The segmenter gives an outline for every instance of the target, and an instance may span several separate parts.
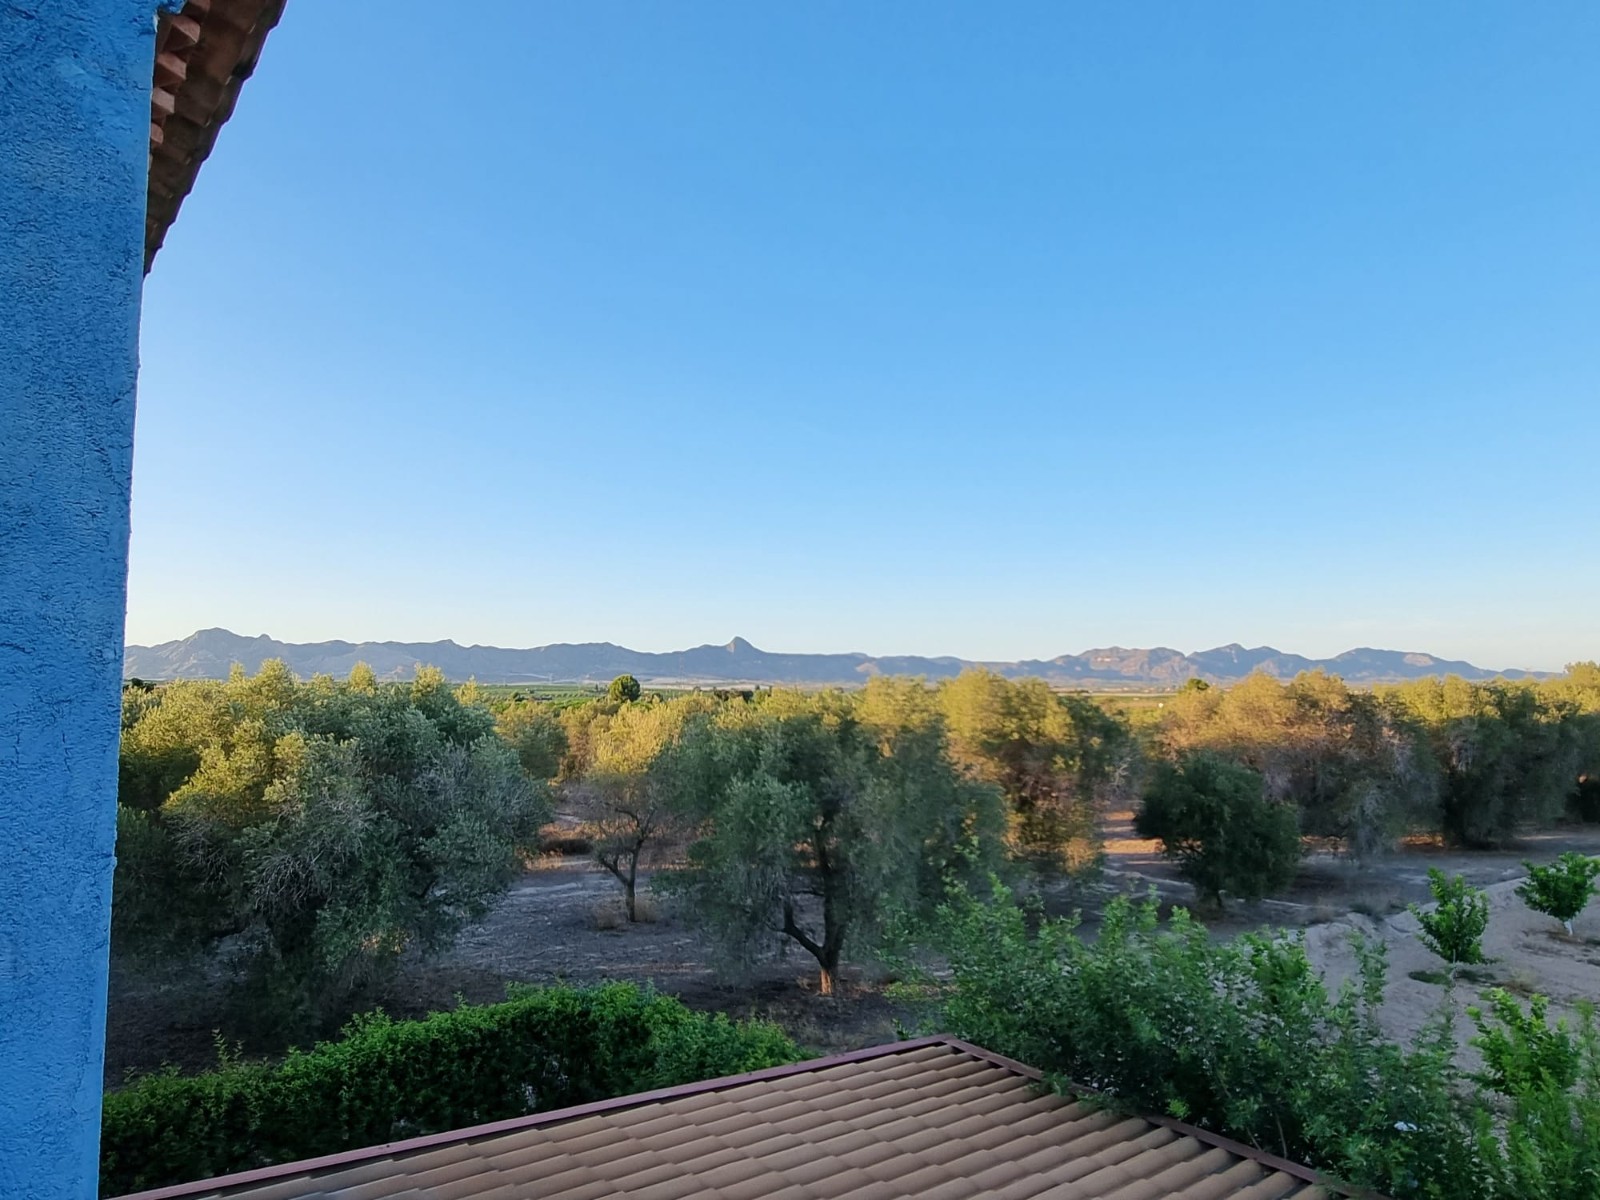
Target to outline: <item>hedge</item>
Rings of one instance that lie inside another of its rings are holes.
[[[105,1096],[101,1148],[101,1196],[109,1196],[332,1153],[626,1094],[798,1061],[800,1050],[778,1027],[764,1021],[738,1022],[691,1011],[678,1001],[628,983],[588,988],[515,988],[503,1004],[463,1007],[415,1021],[394,1021],[381,1014],[358,1017],[337,1041],[294,1052],[278,1066],[228,1062],[207,1073],[183,1077],[173,1069],[150,1075]]]

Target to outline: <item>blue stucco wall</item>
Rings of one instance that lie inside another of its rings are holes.
[[[154,24],[154,0],[0,0],[0,1198],[94,1197],[101,1086],[131,465]]]

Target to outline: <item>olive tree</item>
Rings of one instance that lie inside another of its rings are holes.
[[[936,704],[947,726],[953,759],[973,777],[999,787],[1009,810],[1009,838],[1015,855],[1039,865],[1078,870],[1095,866],[1099,861],[1098,820],[1104,802],[1127,780],[1135,746],[1125,723],[1085,696],[1056,694],[1042,679],[1010,680],[987,670],[969,670],[938,688]]]
[[[637,895],[639,869],[649,857],[672,840],[682,824],[671,802],[679,761],[671,752],[691,716],[706,713],[713,703],[705,697],[687,696],[673,701],[626,705],[604,722],[597,725],[589,743],[589,758],[583,775],[564,784],[563,794],[583,821],[591,841],[593,858],[622,885],[625,911],[629,923],[638,920]]]
[[[1155,741],[1166,757],[1205,749],[1260,772],[1268,798],[1296,806],[1304,835],[1337,838],[1354,858],[1364,858],[1386,850],[1404,831],[1431,823],[1437,812],[1438,774],[1421,724],[1399,707],[1370,693],[1352,689],[1337,676],[1314,670],[1285,683],[1258,672],[1230,688],[1183,689],[1163,708]]]
[[[1582,756],[1578,707],[1571,697],[1527,683],[1500,681],[1476,683],[1452,676],[1442,680],[1423,680],[1388,691],[1389,701],[1409,712],[1425,725],[1442,775],[1439,815],[1441,830],[1452,844],[1474,848],[1495,848],[1511,840],[1520,825],[1545,822],[1561,814],[1576,784]]]
[[[726,964],[740,968],[793,944],[816,959],[820,994],[832,995],[846,954],[873,952],[899,920],[930,906],[948,872],[987,866],[1004,822],[998,793],[958,771],[948,753],[942,721],[892,727],[861,720],[857,700],[837,693],[814,696],[776,692],[759,704],[732,706],[687,726],[679,750],[677,804],[697,833],[687,850],[686,865],[663,878],[717,941]]]
[[[423,669],[413,684],[380,686],[360,674],[343,683],[324,677],[300,684],[281,663],[269,662],[252,678],[237,670],[226,684],[169,684],[129,731],[127,754],[179,758],[173,746],[185,737],[193,771],[157,803],[151,803],[150,776],[124,771],[141,784],[122,808],[114,912],[114,940],[121,949],[170,953],[222,951],[257,990],[260,1018],[307,1026],[335,1016],[354,988],[387,969],[405,949],[438,950],[466,922],[481,915],[519,870],[517,853],[549,815],[548,794],[522,772],[514,752],[496,736],[488,709],[462,703],[437,671]]]
[[[498,714],[495,729],[516,754],[523,769],[532,780],[544,781],[554,779],[560,772],[569,748],[568,735],[552,706],[534,701],[515,700]]]

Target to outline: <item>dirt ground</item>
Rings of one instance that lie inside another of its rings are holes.
[[[710,952],[700,937],[674,914],[672,907],[641,888],[641,906],[650,908],[652,919],[629,925],[621,921],[620,889],[614,879],[585,857],[548,858],[525,874],[482,921],[464,930],[451,950],[430,960],[406,960],[394,980],[363,1003],[404,1019],[455,1007],[459,1002],[490,1003],[505,999],[507,985],[513,982],[590,984],[615,980],[649,983],[695,1009],[774,1019],[804,1047],[821,1055],[896,1039],[898,1021],[910,1021],[913,1014],[887,1000],[866,971],[846,968],[836,998],[818,996],[814,961],[798,950],[740,983],[719,979],[710,967]],[[232,1040],[220,981],[175,970],[134,969],[118,962],[112,969],[105,1084],[116,1087],[129,1075],[172,1064],[187,1072],[216,1065],[218,1036]]]
[[[1514,894],[1527,860],[1542,865],[1568,850],[1600,855],[1600,828],[1574,827],[1529,834],[1515,847],[1491,852],[1448,851],[1419,839],[1376,861],[1359,866],[1331,852],[1311,855],[1303,862],[1294,885],[1284,895],[1255,904],[1231,906],[1224,915],[1199,913],[1215,936],[1231,936],[1249,928],[1304,928],[1308,955],[1333,988],[1352,975],[1357,963],[1349,938],[1355,933],[1385,943],[1389,968],[1386,998],[1379,1019],[1390,1036],[1406,1040],[1448,1005],[1461,1042],[1473,1032],[1466,1008],[1483,1004],[1484,993],[1497,986],[1525,997],[1535,991],[1551,998],[1553,1013],[1570,1012],[1576,1000],[1600,1000],[1600,902],[1593,903],[1578,919],[1570,939],[1555,920],[1532,911]],[[1406,905],[1429,903],[1428,870],[1435,867],[1485,889],[1490,903],[1489,923],[1484,937],[1485,965],[1459,971],[1453,989],[1446,991],[1442,962],[1417,939],[1418,923]],[[1192,904],[1193,892],[1159,855],[1158,844],[1133,837],[1131,813],[1112,814],[1107,832],[1107,883],[1133,893],[1156,885],[1164,900]]]
[[[810,1051],[828,1053],[889,1040],[914,1016],[888,1000],[870,972],[848,971],[839,998],[817,996],[813,962],[799,950],[740,985],[716,978],[704,941],[662,902],[653,902],[656,920],[629,926],[619,921],[619,890],[611,877],[583,858],[547,859],[527,872],[484,920],[465,931],[451,951],[430,961],[407,961],[393,982],[368,1003],[401,1017],[419,1016],[466,1001],[502,1000],[509,982],[588,984],[608,980],[649,982],[698,1009],[773,1018]],[[1479,979],[1458,984],[1454,1002],[1458,1013],[1490,985],[1545,992],[1561,1008],[1581,997],[1600,997],[1600,903],[1578,920],[1576,940],[1568,942],[1554,922],[1529,912],[1512,893],[1524,858],[1545,862],[1568,848],[1600,854],[1600,829],[1544,832],[1505,852],[1449,853],[1422,842],[1362,867],[1326,853],[1307,857],[1293,886],[1281,897],[1200,916],[1219,938],[1260,927],[1305,927],[1311,956],[1335,984],[1354,967],[1347,936],[1357,929],[1388,942],[1392,974],[1383,1023],[1397,1035],[1420,1026],[1445,998],[1442,986],[1410,977],[1438,966],[1415,938],[1415,923],[1404,906],[1428,900],[1427,869],[1434,865],[1489,889],[1493,907],[1486,945],[1492,961]],[[190,1071],[214,1064],[216,1029],[229,1036],[218,981],[176,971],[154,972],[113,965],[106,1080],[113,1087],[131,1070],[144,1071],[168,1062]],[[1192,893],[1150,843],[1133,837],[1130,813],[1108,817],[1104,882],[1092,895],[1053,896],[1055,909],[1087,901],[1086,931],[1092,933],[1096,898],[1157,888],[1165,902],[1192,904]]]

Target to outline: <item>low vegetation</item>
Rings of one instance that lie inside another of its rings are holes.
[[[170,1071],[152,1075],[105,1097],[101,1143],[101,1194],[114,1195],[366,1146],[796,1061],[801,1052],[776,1026],[692,1012],[677,1001],[625,983],[595,988],[516,988],[504,1004],[460,1007],[419,1021],[395,1022],[378,1013],[354,1020],[339,1040],[294,1053],[276,1067],[225,1059],[216,1070],[184,1078]]]
[[[1473,887],[1460,875],[1448,877],[1436,868],[1429,868],[1429,885],[1435,903],[1428,910],[1412,904],[1410,910],[1420,925],[1419,936],[1428,949],[1446,962],[1453,973],[1457,966],[1484,963],[1482,940],[1489,918],[1488,899],[1482,890]]]
[[[1523,863],[1529,873],[1527,881],[1517,888],[1517,895],[1534,910],[1550,916],[1559,921],[1569,936],[1573,935],[1573,922],[1584,909],[1595,892],[1595,878],[1600,875],[1600,859],[1591,858],[1575,852],[1567,852],[1551,864],[1541,867],[1528,862]]]
[[[1093,1088],[1101,1101],[1131,1111],[1165,1113],[1396,1198],[1590,1200],[1600,1185],[1600,1041],[1591,1010],[1584,1009],[1576,1026],[1548,1024],[1542,998],[1525,1010],[1503,992],[1474,1016],[1485,1071],[1471,1077],[1460,1070],[1447,1007],[1413,1044],[1398,1044],[1381,1034],[1376,1016],[1387,978],[1382,946],[1358,943],[1359,977],[1331,995],[1313,968],[1297,935],[1248,935],[1220,944],[1180,908],[1163,925],[1155,902],[1112,901],[1094,941],[1078,936],[1074,922],[1031,913],[998,883],[987,897],[958,893],[941,910],[934,941],[948,959],[949,973],[907,990],[932,1008],[931,1025],[1041,1068],[1064,1091]]]

